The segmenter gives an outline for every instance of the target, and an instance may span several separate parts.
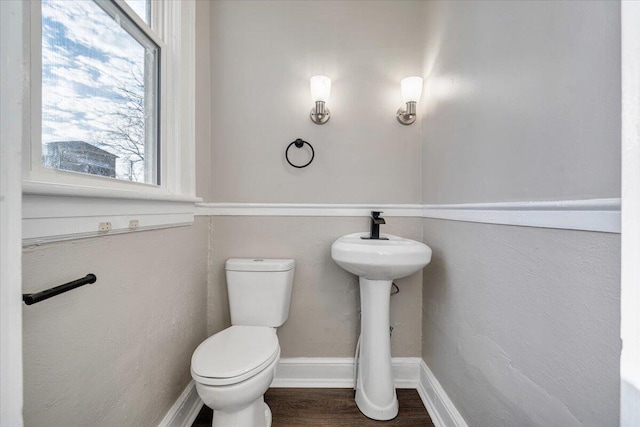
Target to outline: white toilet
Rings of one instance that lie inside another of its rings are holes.
[[[225,266],[232,326],[210,337],[198,346],[192,357],[191,374],[196,384],[197,391],[204,404],[214,409],[212,427],[271,427],[271,412],[263,398],[274,377],[280,354],[280,348],[275,328],[281,326],[288,319],[295,264],[293,259],[228,259]]]

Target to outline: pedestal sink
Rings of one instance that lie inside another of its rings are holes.
[[[336,263],[346,270],[359,276],[361,307],[361,330],[356,389],[356,403],[363,415],[376,420],[389,420],[395,418],[398,412],[398,404],[392,374],[390,343],[389,315],[390,294],[392,281],[412,274],[420,270],[430,262],[432,251],[426,244],[392,235],[381,234],[389,240],[361,239],[370,235],[363,232],[345,235],[337,239],[333,244],[331,250],[332,257]]]

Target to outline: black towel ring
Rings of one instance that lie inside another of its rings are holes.
[[[311,164],[315,156],[315,152],[311,144],[299,138],[289,144],[285,152],[285,156],[288,163],[292,166],[296,168],[302,168],[306,167]],[[302,165],[296,165],[292,163],[289,159],[288,153],[290,148],[294,145],[298,148],[302,148],[306,143],[310,147],[312,154],[311,158],[306,164]]]

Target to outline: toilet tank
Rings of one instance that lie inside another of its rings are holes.
[[[295,265],[294,259],[246,259],[234,258],[226,261],[225,267],[231,319],[232,325],[279,327],[288,319]]]

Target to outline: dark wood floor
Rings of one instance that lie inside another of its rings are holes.
[[[354,398],[354,391],[350,389],[307,389],[285,388],[271,388],[265,395],[265,400],[271,409],[273,418],[272,427],[372,427],[377,426],[430,427],[434,426],[416,390],[410,389],[396,389],[399,402],[399,414],[395,419],[388,421],[376,421],[366,418],[357,408]],[[205,405],[191,427],[211,427],[212,410]]]

